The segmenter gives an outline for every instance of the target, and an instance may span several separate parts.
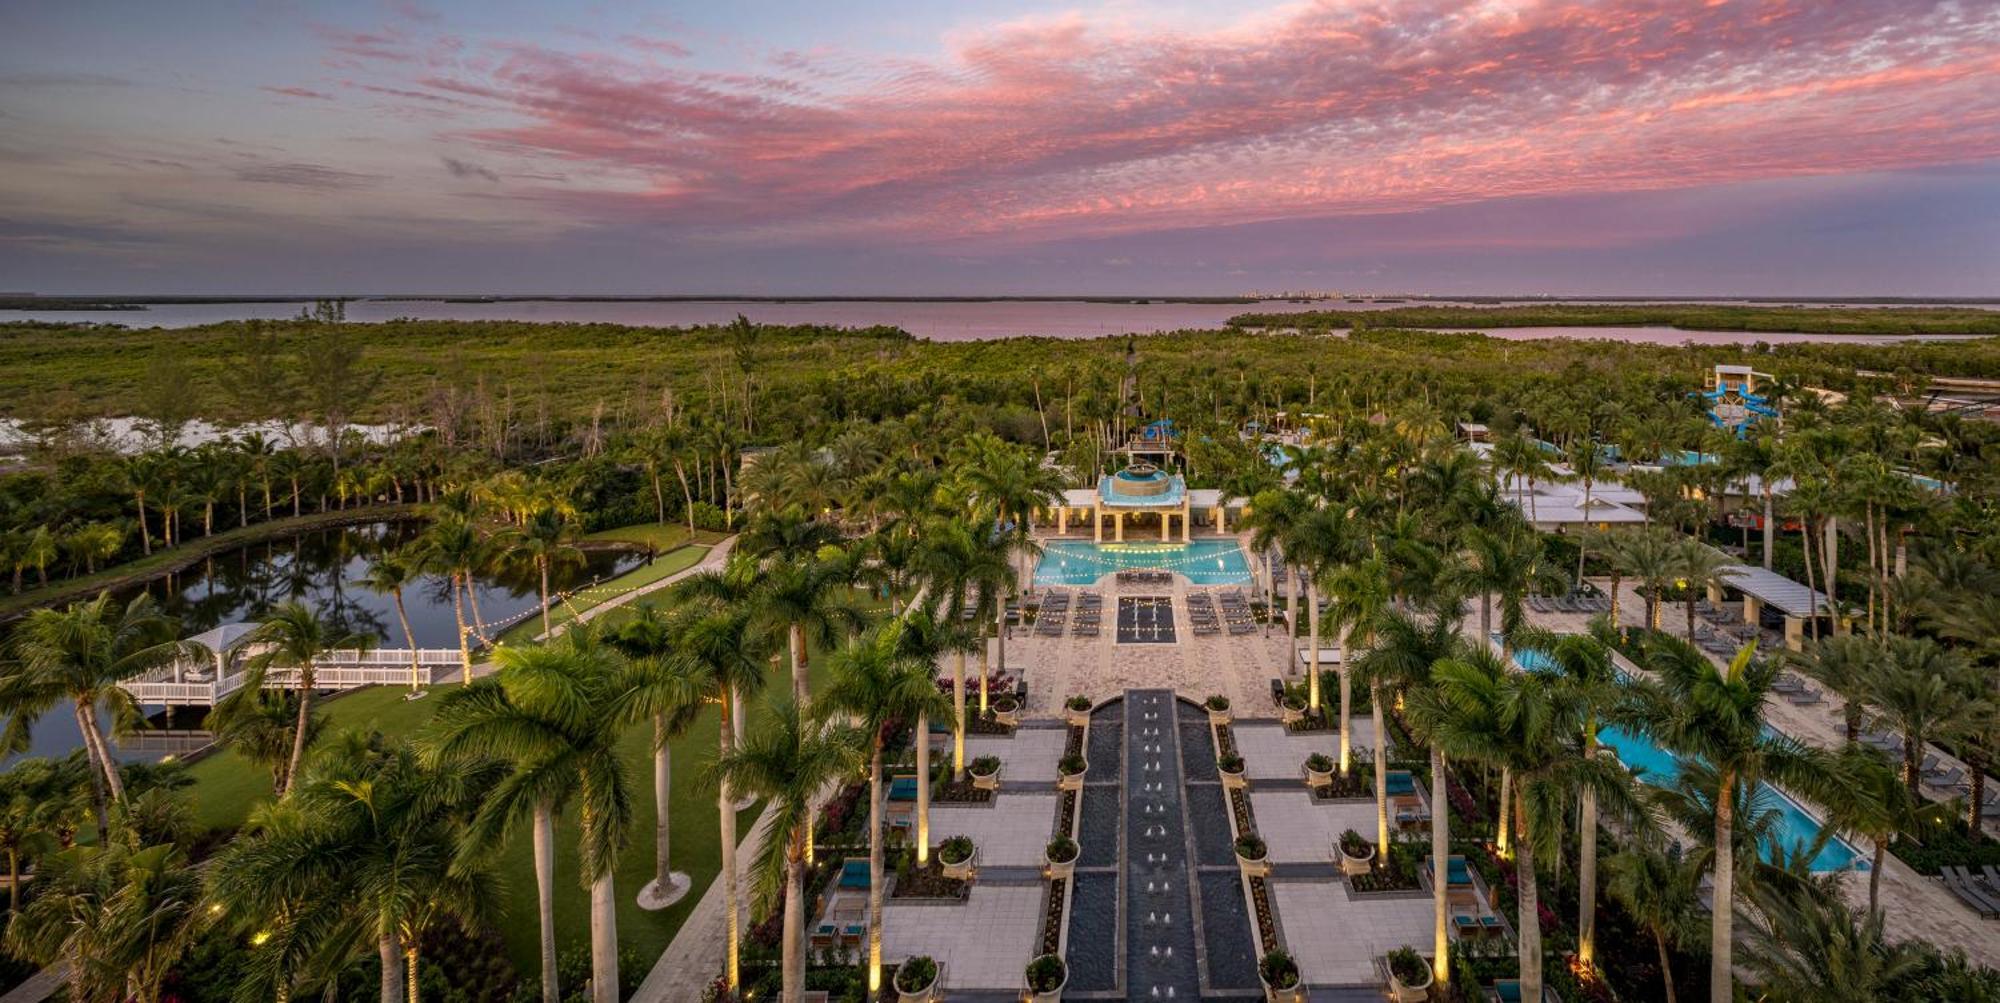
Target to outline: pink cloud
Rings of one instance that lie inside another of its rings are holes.
[[[2000,8],[1935,2],[1770,0],[1693,6],[1668,0],[1499,5],[1410,0],[1375,4],[1314,3],[1287,15],[1196,34],[1154,27],[1102,26],[1074,16],[1011,23],[951,36],[945,56],[926,62],[872,60],[857,53],[775,53],[759,67],[729,73],[660,64],[655,57],[687,52],[676,42],[627,41],[624,52],[578,54],[531,46],[488,46],[480,58],[439,60],[398,87],[414,102],[471,101],[482,108],[445,132],[522,161],[583,168],[605,182],[536,193],[578,213],[622,220],[646,217],[731,232],[1072,236],[1314,215],[1389,212],[1501,197],[1669,189],[1751,180],[1917,167],[2000,158]],[[328,33],[331,48],[392,73],[417,44],[400,36]]]
[[[303,99],[320,100],[335,100],[334,96],[328,93],[295,86],[263,86],[260,90],[279,95]]]

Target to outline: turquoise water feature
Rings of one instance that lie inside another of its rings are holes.
[[[1680,758],[1645,736],[1609,726],[1598,733],[1598,741],[1612,751],[1626,767],[1642,774],[1643,780],[1656,786],[1671,787],[1680,773]],[[1766,783],[1759,784],[1754,795],[1758,801],[1775,807],[1780,817],[1773,836],[1761,849],[1767,861],[1779,847],[1793,853],[1817,839],[1823,827],[1821,822],[1790,796]],[[1870,865],[1861,852],[1838,836],[1828,840],[1811,862],[1810,869],[1816,872],[1867,870]],[[1514,662],[1525,671],[1550,671],[1556,666],[1546,653],[1529,648],[1514,653]],[[1774,738],[1780,734],[1766,725],[1765,734]]]
[[[1205,586],[1246,585],[1252,581],[1250,566],[1241,546],[1233,539],[1205,539],[1184,543],[1098,543],[1060,540],[1047,543],[1035,570],[1036,586],[1089,586],[1105,575],[1127,570],[1165,570],[1186,576],[1192,584]]]

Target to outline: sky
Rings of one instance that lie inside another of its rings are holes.
[[[2000,0],[1403,0],[1206,3],[915,1],[528,4],[517,0],[211,0],[187,3],[21,0],[0,5],[0,293],[995,294],[1234,294],[1252,290],[1590,295],[2000,296]]]

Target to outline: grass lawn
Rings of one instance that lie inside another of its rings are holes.
[[[662,554],[675,548],[688,544],[712,545],[727,537],[726,533],[702,530],[690,534],[685,524],[655,523],[635,525],[600,531],[586,535],[583,540],[586,544],[614,542],[632,544],[642,547],[650,545]]]
[[[551,610],[551,624],[559,628],[580,612],[639,587],[653,583],[696,564],[708,553],[709,547],[704,545],[687,545],[661,554],[649,564],[644,564],[627,573],[595,586],[583,588],[564,601],[556,603]],[[528,643],[542,632],[540,615],[530,615],[502,632],[495,640],[504,643]]]
[[[703,713],[689,731],[671,744],[674,769],[671,834],[675,867],[692,875],[693,890],[672,908],[655,913],[639,909],[634,898],[653,873],[653,797],[650,725],[631,728],[619,743],[631,786],[634,825],[616,873],[619,941],[649,959],[658,957],[719,871],[720,859],[715,793],[699,779],[716,754],[718,728],[715,708]],[[203,826],[231,828],[241,825],[254,805],[270,798],[269,775],[227,750],[192,765],[196,816]],[[538,971],[537,912],[528,830],[524,824],[500,858],[496,869],[502,883],[500,929],[511,959],[526,978]],[[377,687],[341,695],[323,703],[327,737],[349,729],[371,729],[402,738],[413,737],[428,722],[448,684],[422,700],[406,701],[402,688]],[[588,894],[579,877],[574,818],[564,817],[557,824],[555,904],[559,952],[588,947]],[[762,807],[760,803],[739,814],[738,837],[746,835]],[[787,692],[785,681],[774,673],[767,694]],[[762,708],[762,701],[754,698],[749,711],[753,728]]]

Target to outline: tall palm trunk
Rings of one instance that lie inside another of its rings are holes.
[[[1595,903],[1597,891],[1597,821],[1598,809],[1595,791],[1587,786],[1580,791],[1578,881],[1579,892],[1578,949],[1579,960],[1587,967],[1595,964]],[[1597,745],[1594,731],[1587,728],[1583,746],[1586,759],[1596,758]]]
[[[963,781],[965,768],[964,753],[967,702],[965,682],[966,652],[958,651],[954,661],[954,705],[953,752],[953,782]]]
[[[464,614],[463,597],[458,585],[460,576],[454,573],[450,576],[454,615],[456,623],[458,643],[461,653],[461,685],[467,685],[473,680],[473,665],[470,653],[470,638]]]
[[[1774,543],[1776,530],[1774,514],[1773,494],[1767,482],[1763,484],[1763,530],[1762,564],[1765,570],[1772,569]]]
[[[1880,877],[1887,849],[1888,838],[1877,838],[1874,842],[1871,871],[1869,881],[1869,911],[1872,915],[1879,910],[1879,899]]]
[[[672,765],[666,714],[656,714],[654,718],[655,741],[654,764],[654,787],[656,806],[655,860],[656,866],[655,886],[657,895],[664,901],[676,883],[671,867],[670,844],[670,809]]]
[[[281,795],[291,789],[297,777],[303,758],[307,738],[313,689],[316,679],[311,659],[307,658],[299,668],[299,688],[300,698],[297,718],[293,731],[293,747],[286,772],[284,788],[280,791]]]
[[[725,898],[726,920],[726,945],[725,978],[730,991],[736,992],[740,985],[740,967],[739,950],[741,929],[737,858],[736,811],[730,786],[725,781],[719,785],[718,800],[722,878]],[[726,760],[732,753],[734,745],[733,707],[734,695],[728,687],[723,690],[723,704],[719,718],[719,743],[720,757]]]
[[[917,766],[917,821],[916,860],[920,866],[927,863],[930,845],[930,788],[931,774],[930,757],[929,718],[927,714],[917,716],[915,737]]]
[[[19,911],[20,860],[18,849],[10,847],[6,852],[9,883],[9,909],[10,915]]]
[[[621,997],[619,981],[614,879],[615,871],[608,868],[603,875],[592,882],[590,890],[590,931],[592,974],[592,1003],[619,1003]]]
[[[1386,865],[1389,851],[1389,828],[1386,786],[1387,763],[1386,758],[1385,717],[1382,703],[1384,698],[1378,681],[1370,679],[1371,719],[1373,727],[1373,747],[1375,766],[1374,788],[1376,807],[1378,836],[1377,843],[1377,861]]]
[[[535,878],[538,900],[539,939],[541,970],[542,1003],[558,1003],[561,998],[559,993],[553,903],[554,852],[553,805],[545,802],[535,806],[532,821],[532,836]]]
[[[1498,822],[1496,832],[1496,849],[1503,858],[1509,855],[1513,836],[1511,824],[1513,803],[1513,776],[1510,768],[1503,767],[1501,774],[1501,783],[1498,807]]]
[[[487,624],[480,609],[476,588],[472,575],[472,570],[468,568],[463,573],[464,588],[468,604],[472,614],[472,627],[484,643],[490,644],[492,640],[486,629]]]
[[[803,827],[790,835],[786,851],[783,926],[781,955],[782,965],[782,999],[787,1003],[799,1003],[803,999],[805,975],[805,959],[803,947],[805,864],[805,831]],[[615,995],[606,1003],[617,1003]]]
[[[1340,767],[1344,776],[1351,775],[1352,742],[1350,729],[1352,685],[1349,667],[1352,663],[1348,652],[1344,649],[1342,666],[1339,672],[1339,714]],[[1376,769],[1379,775],[1382,768],[1378,758]]]
[[[421,664],[407,612],[402,589],[398,588],[392,592],[392,599],[403,635],[411,656],[411,676],[410,683],[413,691],[421,686]]]
[[[1712,902],[1710,1000],[1728,1000],[1733,998],[1732,957],[1733,931],[1733,824],[1736,777],[1733,769],[1723,769],[1720,773],[1715,809],[1715,829]]]
[[[1431,854],[1433,873],[1434,941],[1434,980],[1441,989],[1448,985],[1450,978],[1449,904],[1448,899],[1450,845],[1448,797],[1445,759],[1433,740],[1430,751],[1431,787]]]
[[[1967,832],[1976,835],[1980,832],[1985,795],[1987,756],[1977,743],[1967,743],[1966,761],[1971,773],[1968,795]]]
[[[1677,999],[1669,952],[1666,939],[1662,931],[1655,929],[1653,934],[1661,970],[1666,1003],[1677,1003]]]
[[[1309,672],[1308,685],[1308,714],[1318,715],[1322,709],[1320,667],[1320,612],[1315,585],[1309,583],[1306,590],[1308,609],[1307,617],[1309,626],[1308,640],[1309,644],[1308,665]],[[1341,769],[1345,774],[1347,765],[1345,749],[1347,745],[1344,734],[1340,738],[1342,744]]]
[[[872,997],[880,991],[882,962],[882,940],[883,886],[885,865],[882,832],[883,795],[882,790],[882,739],[879,733],[875,736],[870,763],[869,784],[869,887],[867,981],[868,993]]]
[[[1543,997],[1543,959],[1541,925],[1539,917],[1538,883],[1534,864],[1532,840],[1521,839],[1516,850],[1519,911],[1517,926],[1519,941],[1519,964],[1522,1000],[1540,1001]],[[1525,796],[1517,795],[1523,803],[1516,806],[1515,815],[1517,819],[1525,805]]]
[[[1614,630],[1621,630],[1619,623],[1623,577],[1622,572],[1614,565],[1611,581],[1609,617],[1610,624]]]
[[[381,1003],[403,1003],[405,988],[402,966],[403,954],[396,931],[392,929],[378,937],[378,956],[380,964],[379,994]]]
[[[86,744],[87,757],[95,762],[111,801],[120,802],[125,801],[125,791],[116,760],[109,754],[107,745],[92,709],[95,705],[87,698],[74,699],[74,707],[78,725]]]
[[[804,625],[800,623],[792,623],[788,629],[788,639],[790,663],[795,703],[802,710],[806,707],[809,699],[809,688],[806,650],[807,646]]]
[[[980,648],[978,694],[978,715],[983,718],[988,713],[989,703],[989,680],[992,674],[992,665],[983,625],[979,633]]]
[[[539,592],[540,612],[544,637],[550,635],[552,631],[550,612],[550,563],[547,555],[538,555],[535,560],[539,576]]]
[[[405,941],[404,971],[406,983],[407,1003],[419,1003],[418,975],[419,951],[413,942]]]

